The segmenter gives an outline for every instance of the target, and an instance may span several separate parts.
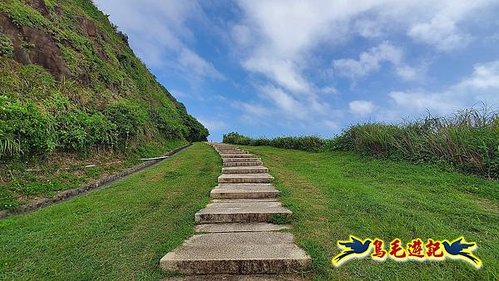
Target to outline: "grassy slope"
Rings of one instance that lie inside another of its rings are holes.
[[[165,162],[127,178],[106,189],[28,214],[0,221],[0,279],[35,280],[107,280],[158,279],[162,277],[158,264],[159,259],[193,233],[193,214],[208,202],[210,189],[215,185],[220,169],[220,162],[216,153],[205,144],[196,143],[194,146]]]
[[[367,280],[391,279],[398,280],[428,280],[434,278],[438,280],[497,280],[499,276],[499,194],[499,182],[439,170],[434,167],[368,159],[348,153],[313,153],[264,147],[245,147],[249,151],[262,156],[265,164],[276,178],[278,188],[282,191],[282,200],[294,213],[294,233],[298,243],[304,247],[314,260],[313,269],[317,280],[334,280],[338,279]],[[483,269],[477,271],[470,265],[457,261],[419,263],[415,262],[399,263],[391,261],[379,263],[368,260],[352,260],[336,270],[330,266],[330,259],[339,252],[335,241],[347,239],[350,234],[363,238],[379,237],[388,242],[397,237],[406,242],[414,238],[453,239],[463,235],[469,241],[476,241],[479,247],[476,253],[484,263]]]
[[[194,140],[207,132],[165,88],[157,82],[155,78],[129,47],[125,37],[109,22],[108,17],[97,9],[90,0],[47,0],[43,1],[19,0],[1,0],[0,5],[0,15],[5,16],[18,27],[19,33],[28,28],[36,29],[39,36],[55,43],[66,65],[71,71],[71,75],[62,80],[56,79],[47,69],[35,64],[22,64],[12,55],[5,55],[2,48],[12,43],[17,36],[3,34],[7,25],[0,28],[0,209],[13,209],[36,198],[50,196],[56,191],[74,188],[83,183],[137,164],[137,158],[158,156],[170,149]],[[43,45],[24,42],[17,50],[23,49],[27,53],[42,50]],[[49,12],[45,15],[34,8],[32,2],[45,3]],[[95,25],[95,37],[88,34],[85,25]],[[90,164],[97,164],[96,168],[83,168]]]

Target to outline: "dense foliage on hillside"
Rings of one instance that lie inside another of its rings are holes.
[[[223,141],[227,143],[258,146],[264,145],[290,149],[296,149],[315,152],[333,150],[339,150],[354,151],[365,155],[398,160],[406,160],[417,163],[435,163],[453,167],[464,172],[494,178],[499,178],[499,114],[471,109],[463,111],[449,118],[436,118],[431,116],[417,121],[399,124],[370,123],[353,125],[338,136],[332,139],[322,139],[318,137],[281,137],[272,139],[262,138],[254,139],[235,133],[225,134]]]
[[[127,37],[109,22],[108,18],[94,6],[90,0],[1,0],[0,5],[0,159],[24,158],[22,159],[43,158],[55,152],[84,152],[95,148],[124,151],[136,149],[146,144],[160,140],[183,140],[194,141],[205,140],[208,135],[208,130],[194,118],[187,113],[185,107],[171,96],[165,88],[160,85],[146,67],[134,54],[128,45]]]

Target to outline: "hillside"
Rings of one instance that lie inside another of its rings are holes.
[[[26,184],[33,184],[41,180],[51,180],[51,176],[57,176],[64,165],[72,164],[70,168],[78,171],[78,165],[84,163],[115,160],[119,162],[161,152],[183,143],[204,140],[208,137],[208,130],[188,113],[184,105],[178,102],[155,78],[129,47],[126,35],[122,33],[88,0],[1,0],[0,5],[0,166],[0,209],[17,204],[13,197],[37,195],[41,192],[65,189],[64,179],[56,187],[26,188]],[[34,174],[27,180],[25,170],[34,166],[39,168],[27,170],[43,170],[46,175]],[[77,171],[65,177],[75,180],[83,173]],[[92,173],[89,178],[104,174],[105,170]],[[113,169],[120,169],[120,165],[111,165]]]

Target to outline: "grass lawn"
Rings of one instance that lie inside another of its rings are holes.
[[[158,265],[160,258],[194,233],[194,213],[206,205],[209,200],[209,192],[216,184],[217,177],[220,173],[221,162],[216,152],[205,144],[197,143],[185,151],[155,166],[124,179],[103,190],[96,191],[69,201],[20,216],[0,220],[0,279],[12,280],[158,280],[164,276]]]
[[[265,164],[276,178],[276,184],[282,193],[281,201],[294,212],[293,220],[295,239],[313,258],[313,272],[315,280],[499,280],[499,182],[443,171],[438,168],[364,158],[350,153],[329,152],[325,153],[314,153],[265,147],[244,147],[250,151],[261,156]],[[363,238],[380,238],[388,242],[396,238],[401,238],[404,244],[415,238],[427,239],[452,240],[462,235],[469,241],[478,242],[478,248],[475,253],[483,262],[483,266],[479,271],[466,262],[452,260],[419,263],[414,261],[403,263],[391,261],[375,262],[368,258],[361,260],[351,260],[337,269],[331,266],[331,258],[340,252],[336,245],[336,240],[347,240],[350,234]]]

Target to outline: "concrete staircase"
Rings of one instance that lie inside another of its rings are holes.
[[[310,262],[310,258],[304,251],[294,244],[292,234],[285,232],[291,226],[269,223],[275,220],[285,220],[292,216],[292,212],[281,205],[278,200],[279,192],[272,184],[273,177],[268,174],[268,169],[264,167],[260,159],[232,145],[222,144],[211,144],[222,157],[224,167],[221,175],[218,179],[218,186],[213,189],[210,194],[212,202],[195,214],[196,230],[197,234],[187,240],[178,248],[164,256],[159,263],[163,271],[178,272],[190,275],[207,275],[228,274],[241,275],[293,273],[305,270]]]

